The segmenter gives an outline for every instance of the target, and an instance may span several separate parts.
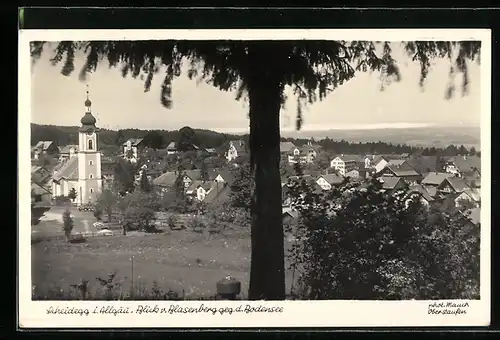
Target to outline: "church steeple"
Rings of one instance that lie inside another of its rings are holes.
[[[87,86],[87,90],[86,92],[87,98],[84,103],[86,110],[85,115],[82,117],[81,122],[82,126],[81,128],[82,130],[86,130],[90,128],[92,129],[96,129],[96,118],[92,115],[91,108],[92,103],[91,102],[89,98],[88,84]]]

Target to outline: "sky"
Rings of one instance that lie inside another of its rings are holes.
[[[221,91],[203,82],[199,83],[183,75],[174,81],[172,94],[173,108],[165,109],[160,102],[161,73],[154,79],[149,92],[144,92],[144,82],[139,79],[123,78],[119,68],[109,69],[106,61],[99,65],[95,73],[90,74],[85,82],[78,80],[78,74],[84,62],[84,55],[80,53],[75,57],[75,72],[67,77],[60,74],[61,65],[52,66],[49,61],[53,51],[47,50],[31,69],[32,107],[32,123],[71,126],[78,125],[85,111],[84,103],[88,86],[92,103],[92,110],[97,119],[98,127],[115,129],[128,128],[172,130],[187,126],[224,132],[246,132],[248,128],[248,106],[244,101],[235,101],[235,93]],[[393,128],[437,125],[446,127],[461,126],[480,126],[480,66],[475,62],[469,64],[470,90],[463,98],[459,90],[451,100],[444,100],[450,64],[450,60],[435,60],[423,91],[419,87],[420,66],[404,55],[401,49],[394,45],[393,54],[401,70],[402,80],[391,85],[381,92],[379,74],[358,72],[356,76],[327,96],[323,101],[308,105],[303,112],[305,130]],[[297,109],[295,100],[291,96],[281,114],[282,131],[293,130]],[[461,77],[457,76],[455,80],[458,90]]]

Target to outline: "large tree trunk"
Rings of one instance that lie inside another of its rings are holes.
[[[252,194],[251,215],[251,268],[249,290],[249,300],[283,300],[285,296],[284,237],[283,231],[280,168],[280,130],[279,117],[282,88],[279,75],[274,72],[268,58],[256,58],[251,68],[251,75],[247,78],[250,107],[250,148],[252,171],[255,180]]]

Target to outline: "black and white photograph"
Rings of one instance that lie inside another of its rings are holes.
[[[199,32],[97,31],[48,31],[20,34],[20,76],[23,80],[19,117],[20,160],[19,209],[28,211],[28,179],[31,210],[20,223],[20,308],[24,310],[26,323],[101,324],[99,319],[126,326],[169,321],[157,313],[180,319],[188,313],[206,324],[288,323],[292,310],[299,325],[344,324],[368,323],[390,323],[391,317],[403,325],[458,323],[484,325],[489,323],[490,151],[490,36],[488,30],[329,30],[292,33],[264,30],[252,37],[252,31]],[[369,315],[356,303],[376,302]],[[406,313],[393,302],[419,306]],[[328,314],[344,317],[329,322]]]

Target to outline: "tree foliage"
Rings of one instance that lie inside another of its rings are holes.
[[[131,163],[126,161],[127,160],[120,159],[115,166],[114,185],[117,192],[123,195],[127,192],[132,192],[135,186],[134,183],[134,168]]]
[[[63,224],[62,228],[65,235],[67,241],[69,241],[71,236],[71,232],[72,232],[74,225],[74,221],[70,211],[69,210],[65,210],[63,214]]]
[[[113,213],[118,209],[120,200],[119,196],[113,191],[108,189],[104,189],[98,198],[96,204],[96,209],[105,212],[109,222],[112,220]]]
[[[71,189],[68,194],[68,198],[72,200],[73,202],[77,197],[77,193],[75,188],[71,188]]]
[[[305,183],[297,184],[292,188],[293,204],[300,214],[299,226],[293,231],[298,240],[291,252],[291,266],[301,273],[300,280],[307,293],[302,298],[315,299],[396,299],[479,299],[479,228],[471,223],[457,210],[447,209],[445,213],[440,210],[428,209],[420,204],[420,200],[409,200],[403,191],[389,195],[382,190],[380,183],[374,181],[366,187],[360,189],[357,184],[346,183],[327,192],[319,193],[312,191]]]

